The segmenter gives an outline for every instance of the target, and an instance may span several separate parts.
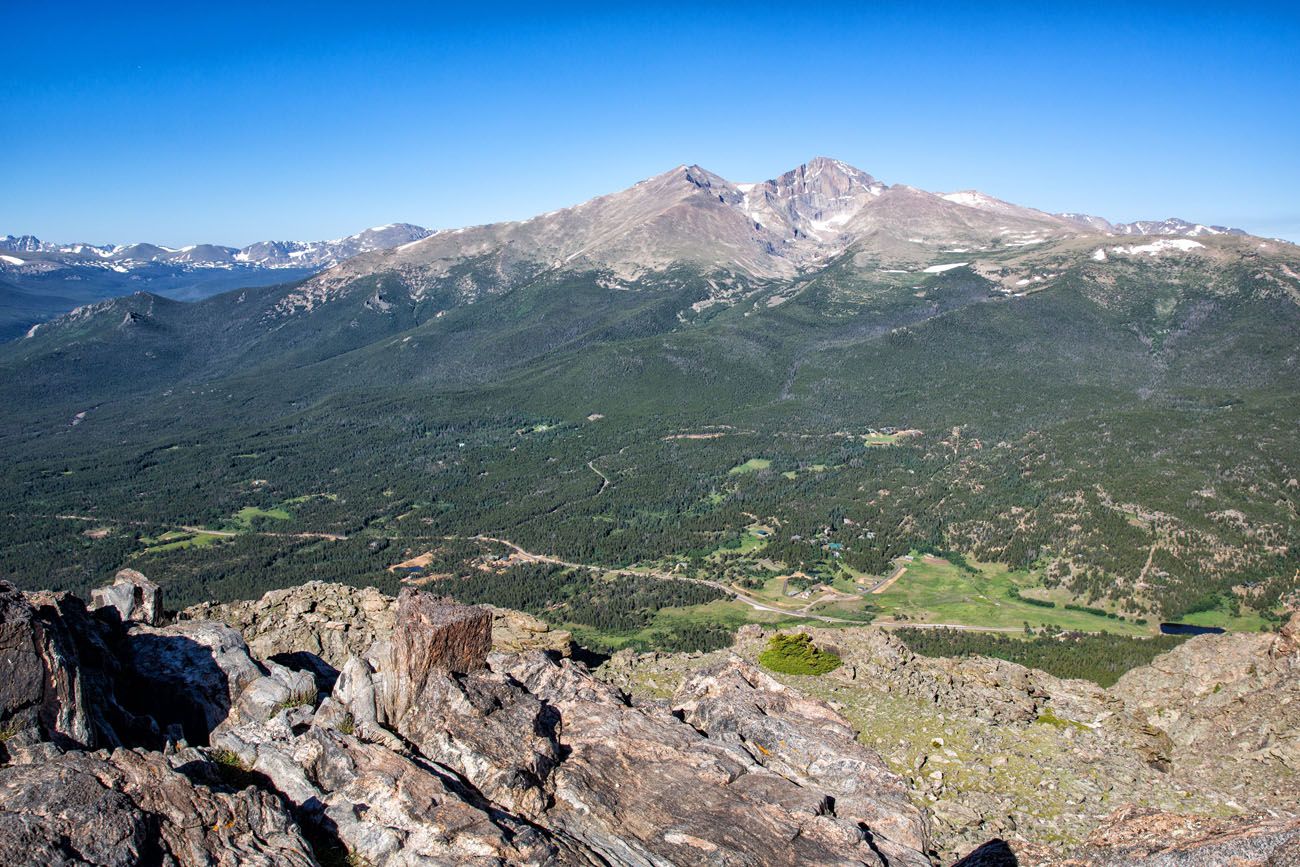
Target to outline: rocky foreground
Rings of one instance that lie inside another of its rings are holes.
[[[1300,616],[1277,636],[1217,636],[1195,639],[1106,690],[991,660],[922,660],[879,629],[813,632],[818,643],[834,646],[847,664],[825,678],[773,678],[750,663],[767,636],[747,627],[730,652],[685,656],[619,654],[594,672],[568,657],[569,637],[524,614],[454,604],[408,590],[397,601],[372,591],[318,583],[269,594],[258,602],[200,606],[166,624],[156,585],[128,570],[87,604],[68,594],[25,594],[0,581],[0,861],[6,865],[505,865],[890,865],[985,864],[1128,865],[1300,865],[1300,820],[1294,813],[1300,763]]]

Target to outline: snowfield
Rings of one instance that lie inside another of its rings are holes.
[[[1182,238],[1178,239],[1160,239],[1147,244],[1112,247],[1109,252],[1124,255],[1157,255],[1161,253],[1173,251],[1186,252],[1199,248],[1204,248],[1203,244],[1189,239]]]

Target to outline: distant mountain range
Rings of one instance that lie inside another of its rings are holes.
[[[60,244],[25,235],[0,238],[0,340],[15,337],[31,326],[81,304],[142,290],[178,300],[194,300],[232,289],[292,282],[372,253],[318,282],[322,291],[378,267],[433,279],[469,256],[496,255],[505,286],[553,267],[606,266],[616,277],[631,278],[681,261],[728,268],[753,276],[789,277],[863,241],[887,258],[908,259],[945,246],[984,248],[1027,246],[1083,233],[1201,237],[1224,234],[1245,235],[1244,230],[1193,223],[1177,218],[1114,224],[1101,217],[1072,213],[1052,214],[1012,204],[974,190],[937,195],[904,185],[886,185],[865,172],[834,159],[817,158],[774,179],[758,183],[733,183],[698,166],[682,166],[617,193],[520,222],[436,231],[404,223],[374,227],[348,237],[319,242],[263,241],[241,248],[209,244],[172,248],[149,243],[120,245]]]
[[[628,564],[710,550],[755,519],[772,528],[784,563],[824,566],[829,543],[856,570],[875,575],[908,551],[939,548],[1034,571],[1044,590],[1067,590],[1073,602],[1165,617],[1237,603],[1267,613],[1298,588],[1296,336],[1300,331],[1300,246],[1182,221],[1116,226],[1100,219],[1049,213],[970,191],[939,194],[883,182],[838,160],[817,159],[765,182],[735,183],[697,166],[680,166],[621,191],[523,221],[430,232],[406,226],[333,265],[325,252],[308,268],[257,266],[226,249],[218,266],[196,266],[213,251],[44,251],[33,241],[10,242],[16,270],[40,268],[38,256],[80,256],[76,268],[49,264],[58,286],[89,285],[89,275],[115,275],[124,291],[149,288],[150,272],[256,276],[268,280],[187,304],[148,290],[77,307],[0,346],[0,456],[0,509],[9,514],[94,515],[195,526],[288,503],[306,531],[356,537],[348,575],[370,575],[364,540],[419,536],[497,534],[569,561]],[[862,450],[861,435],[881,431],[921,431],[887,450]],[[66,528],[64,562],[82,562],[86,540]],[[50,556],[45,549],[22,562],[42,581]],[[182,575],[201,552],[167,554]],[[250,566],[241,588],[276,577]],[[80,566],[64,574],[69,586],[93,572]],[[195,577],[194,598],[211,594]]]
[[[87,303],[140,291],[183,300],[195,300],[231,289],[295,281],[361,253],[386,249],[428,236],[431,230],[408,224],[392,224],[371,228],[344,238],[318,242],[262,241],[243,248],[204,244],[175,248],[146,243],[120,245],[58,244],[27,235],[0,237],[0,340],[15,337],[34,324]]]
[[[842,161],[819,157],[774,179],[758,183],[733,183],[699,166],[680,166],[619,192],[525,220],[433,232],[427,237],[389,249],[360,254],[315,276],[280,300],[277,313],[313,308],[356,286],[362,278],[384,275],[387,289],[376,296],[375,303],[391,304],[394,292],[415,304],[431,294],[448,293],[461,303],[528,283],[541,275],[595,269],[604,271],[613,287],[681,265],[717,272],[708,304],[734,296],[734,280],[789,280],[812,273],[843,255],[899,273],[942,257],[1026,253],[1069,241],[1103,246],[1111,236],[1158,235],[1182,240],[1172,248],[1185,251],[1203,246],[1192,238],[1248,237],[1243,230],[1201,225],[1178,219],[1115,224],[1096,216],[1050,213],[1014,204],[974,190],[939,194],[902,184],[888,185]]]
[[[43,241],[31,235],[16,236],[8,235],[0,240],[0,250],[10,254],[2,260],[9,267],[39,266],[39,262],[60,265],[88,264],[102,266],[118,272],[156,263],[178,264],[194,268],[255,266],[265,268],[327,268],[360,253],[386,249],[431,235],[431,230],[409,224],[401,223],[374,227],[344,238],[313,242],[289,241],[263,241],[241,248],[209,244],[202,244],[173,248],[147,243],[119,245],[59,244]]]

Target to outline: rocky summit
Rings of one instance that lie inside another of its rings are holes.
[[[568,638],[523,615],[458,604],[408,588],[398,598],[321,582],[271,593],[255,604],[206,605],[165,616],[158,587],[138,572],[124,572],[88,606],[68,593],[29,593],[0,583],[0,861],[7,865],[313,865],[896,865],[1288,865],[1300,863],[1300,819],[1294,812],[1300,614],[1277,635],[1197,637],[1105,690],[995,660],[923,660],[881,629],[813,630],[811,639],[846,663],[824,678],[769,674],[753,662],[769,633],[747,626],[730,649],[707,654],[619,654],[594,669],[567,656]]]

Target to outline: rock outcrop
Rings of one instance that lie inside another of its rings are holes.
[[[316,867],[311,849],[278,797],[252,787],[234,793],[197,782],[186,775],[216,772],[200,755],[173,757],[179,768],[159,754],[121,749],[93,753],[69,752],[34,763],[0,767],[0,862],[10,867],[50,867],[54,865],[96,865],[128,867],[144,864],[168,864],[182,867]]]
[[[396,600],[373,588],[358,589],[347,585],[309,582],[298,587],[268,592],[257,600],[223,603],[205,603],[183,610],[179,615],[182,620],[217,621],[227,624],[241,633],[253,655],[260,659],[272,659],[289,654],[312,654],[334,669],[340,669],[350,656],[362,656],[377,641],[391,637],[396,611]]]
[[[89,748],[121,745],[125,729],[137,723],[117,702],[114,686],[120,667],[114,646],[115,631],[93,618],[82,601],[67,593],[23,594],[6,582],[0,582],[0,726],[6,744],[52,741],[66,748]]]
[[[1086,845],[1076,856],[1060,862],[1053,867],[1208,867],[1213,864],[1228,867],[1293,867],[1300,864],[1300,818],[1240,817],[1228,819],[1181,815],[1127,806],[1108,818],[1089,838]]]
[[[312,666],[320,674],[322,666],[314,664],[313,657],[328,668],[327,676],[339,671],[351,656],[362,657],[377,642],[391,639],[397,612],[397,600],[372,587],[363,589],[336,583],[310,582],[297,587],[267,592],[258,600],[223,603],[202,603],[179,613],[181,620],[220,621],[241,632],[252,654],[259,659],[272,659],[299,667]],[[530,614],[483,605],[492,613],[492,645],[503,652],[541,650],[567,656],[571,653],[571,636],[567,631],[554,629]]]
[[[1109,690],[990,658],[938,659],[917,656],[888,631],[877,629],[808,630],[820,646],[833,647],[845,664],[821,678],[777,677],[785,684],[823,700],[840,713],[907,783],[913,800],[927,806],[932,848],[950,861],[995,837],[1005,838],[1025,865],[1050,865],[1084,845],[1091,833],[1127,802],[1160,812],[1208,816],[1268,810],[1283,815],[1300,813],[1300,777],[1291,768],[1300,732],[1299,617],[1277,634],[1202,636],[1134,671]],[[702,655],[616,653],[596,674],[632,694],[639,703],[667,702],[686,710],[682,691],[691,680],[735,654],[752,662],[765,646],[771,631],[752,625],[741,629],[731,650]]]
[[[278,594],[268,606],[275,626],[229,625],[188,615],[167,627],[140,622],[142,600],[91,611],[69,594],[25,594],[0,586],[0,864],[310,864],[337,856],[384,865],[881,865],[931,867],[966,856],[961,865],[1048,867],[1205,864],[1281,867],[1300,857],[1300,820],[1279,805],[1296,803],[1292,757],[1300,651],[1300,617],[1276,635],[1196,638],[1106,690],[993,660],[921,659],[880,629],[813,630],[818,644],[834,648],[846,664],[820,679],[770,675],[751,663],[768,633],[747,627],[731,650],[702,655],[618,654],[595,676],[585,666],[537,643],[556,637],[505,614],[412,591],[378,604],[368,592],[345,589],[342,601],[328,602],[329,584]],[[328,616],[349,609],[365,613],[358,628],[335,629]],[[524,642],[504,652],[501,624],[511,620]],[[271,654],[259,659],[239,630]],[[1253,802],[1241,781],[1266,792]]]
[[[93,617],[66,595],[32,601],[10,588],[0,588],[6,672],[4,719],[27,721],[0,777],[0,814],[18,848],[4,852],[15,863],[311,864],[306,838],[376,864],[590,865],[845,864],[927,867],[925,817],[909,802],[905,786],[827,705],[801,696],[737,659],[684,687],[677,707],[637,706],[582,666],[553,652],[504,653],[493,649],[494,612],[407,590],[396,602],[393,627],[362,653],[349,655],[323,701],[312,673],[253,655],[236,629],[213,621],[183,619],[169,626],[151,626],[120,615]],[[101,738],[90,723],[47,725],[50,705],[57,719],[92,721],[92,699],[146,723],[111,730],[124,743],[164,749],[77,752]],[[94,639],[115,666],[97,687],[88,689],[76,647]],[[52,699],[46,681],[50,671],[63,677]],[[300,651],[280,643],[277,658]],[[64,729],[88,732],[76,741]]]
[[[91,609],[112,608],[118,612],[122,621],[135,621],[156,627],[161,621],[163,612],[161,588],[141,573],[132,569],[122,569],[116,575],[113,585],[93,590]]]

